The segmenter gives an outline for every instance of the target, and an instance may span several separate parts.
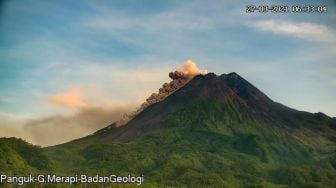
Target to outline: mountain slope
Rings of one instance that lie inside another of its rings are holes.
[[[98,173],[108,174],[117,172],[121,174],[144,174],[147,186],[200,187],[208,186],[225,187],[335,187],[336,168],[334,151],[330,153],[321,153],[318,149],[308,143],[303,143],[282,130],[282,128],[268,128],[252,119],[243,119],[241,114],[234,106],[213,101],[204,101],[192,100],[167,116],[160,130],[148,132],[142,138],[128,143],[98,144],[87,143],[83,145],[76,142],[48,149],[50,156],[58,158],[64,155],[64,151],[73,150],[72,156],[77,156],[73,163],[76,168],[89,173]],[[326,147],[328,144],[327,139],[315,144],[321,148]],[[305,141],[306,137],[300,138]],[[68,172],[72,173],[70,168]]]

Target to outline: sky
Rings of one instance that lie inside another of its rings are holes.
[[[157,91],[163,83],[169,81],[168,72],[177,69],[185,60],[192,60],[201,68],[217,74],[236,72],[254,85],[275,101],[296,109],[315,113],[322,112],[332,117],[336,117],[336,61],[336,2],[331,0],[324,0],[322,4],[327,6],[327,13],[246,13],[246,5],[255,5],[321,5],[316,1],[311,0],[267,1],[251,1],[217,0],[210,1],[168,0],[121,0],[99,1],[85,0],[81,1],[69,0],[5,0],[0,3],[0,136],[16,136],[38,145],[46,146],[60,143],[89,134],[111,123],[140,104],[152,93]]]

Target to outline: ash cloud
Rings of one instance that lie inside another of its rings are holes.
[[[197,67],[196,62],[195,64],[192,60],[188,60],[186,61],[185,61],[181,68],[173,72],[170,72],[168,76],[172,79],[172,81],[168,83],[164,83],[157,93],[152,93],[140,107],[136,110],[129,114],[125,114],[117,123],[116,125],[119,126],[125,125],[128,122],[141,112],[151,105],[161,101],[183,86],[187,83],[195,76],[201,74],[206,74],[208,70],[202,70]]]
[[[111,124],[121,118],[123,114],[128,112],[133,108],[129,106],[111,107],[105,107],[107,108],[91,106],[89,107],[84,107],[78,108],[77,112],[71,116],[57,115],[52,116],[43,118],[35,119],[29,121],[25,123],[23,129],[25,133],[29,135],[29,141],[42,146],[49,146],[62,143],[78,138],[91,134],[99,129],[103,128]]]
[[[83,92],[79,89],[71,89],[71,90],[48,97],[46,102],[52,105],[59,106],[71,111],[72,113],[68,115],[53,115],[45,117],[31,119],[25,118],[25,119],[14,116],[15,115],[0,114],[0,126],[1,130],[0,135],[2,137],[13,137],[11,136],[19,137],[33,144],[43,146],[49,146],[59,144],[91,134],[99,129],[103,128],[122,118],[122,114],[129,113],[134,106],[126,104],[110,104],[105,106],[95,105],[87,101]]]

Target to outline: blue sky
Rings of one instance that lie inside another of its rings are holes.
[[[299,110],[314,112],[320,111],[332,116],[336,116],[336,102],[335,98],[336,88],[336,24],[336,4],[332,1],[324,1],[328,8],[328,13],[291,13],[285,14],[259,13],[247,14],[244,7],[249,4],[262,5],[284,4],[291,5],[320,4],[315,1],[239,1],[230,0],[216,1],[172,1],[142,0],[138,1],[128,0],[97,1],[51,0],[11,0],[0,3],[0,113],[3,118],[30,119],[75,113],[67,106],[50,104],[50,97],[72,93],[88,104],[96,106],[111,105],[135,105],[140,103],[165,82],[169,80],[167,76],[168,72],[177,68],[183,61],[190,59],[196,62],[199,67],[218,74],[236,72],[248,80],[276,101]]]

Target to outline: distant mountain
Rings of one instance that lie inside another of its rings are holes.
[[[185,85],[163,100],[148,107],[125,125],[118,127],[113,124],[86,137],[64,144],[43,149],[41,152],[45,153],[55,166],[55,173],[62,174],[76,174],[80,173],[95,174],[111,174],[116,173],[122,175],[145,175],[145,187],[245,187],[336,187],[336,120],[321,113],[310,113],[295,110],[273,101],[254,86],[236,73],[225,74],[218,76],[210,72],[206,75],[198,75]]]

